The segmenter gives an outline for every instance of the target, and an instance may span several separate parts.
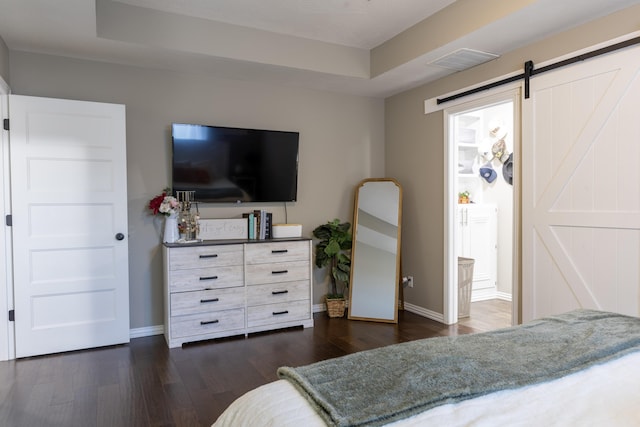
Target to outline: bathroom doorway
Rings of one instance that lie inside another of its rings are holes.
[[[518,285],[514,270],[517,248],[514,243],[516,195],[514,188],[514,173],[519,144],[519,128],[517,119],[519,109],[518,90],[502,94],[476,99],[445,111],[445,121],[447,128],[448,165],[449,183],[447,192],[448,220],[447,280],[445,286],[445,320],[451,323],[473,318],[473,302],[496,300],[511,302],[500,307],[511,307],[508,314],[512,325]],[[471,264],[474,274],[469,274]],[[504,318],[505,313],[498,314]]]

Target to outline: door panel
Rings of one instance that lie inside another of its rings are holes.
[[[471,204],[460,204],[458,208],[458,233],[459,238],[457,248],[460,256],[474,259],[472,294],[472,301],[495,298],[496,294],[497,266],[497,211],[495,205]]]
[[[523,102],[523,321],[580,307],[608,310],[634,315],[639,315],[640,293],[640,172],[640,121],[637,116],[640,109],[640,48],[631,48],[538,76],[531,80],[531,98]]]
[[[125,106],[119,105],[18,96],[10,96],[11,120],[11,184],[12,188],[16,356],[21,357],[129,342],[128,250],[127,246]],[[126,238],[116,240],[119,232]]]

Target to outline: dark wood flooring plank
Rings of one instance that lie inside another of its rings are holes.
[[[43,426],[63,426],[69,424],[70,404],[66,415],[61,405],[53,405],[51,404],[56,388],[54,383],[40,383],[33,387],[27,402],[24,408],[24,414],[29,421],[29,425],[34,427]]]
[[[126,421],[127,417],[128,409],[122,405],[120,394],[120,388],[118,384],[107,385],[99,386],[97,392],[97,426],[102,427],[121,425]]]
[[[173,423],[168,400],[156,369],[158,361],[145,361],[145,363],[138,363],[135,371],[136,379],[143,396],[150,424],[153,426],[163,426]]]
[[[75,388],[75,392],[72,409],[70,417],[70,426],[94,427],[97,426],[97,391],[96,387],[88,385],[84,386],[77,385]]]

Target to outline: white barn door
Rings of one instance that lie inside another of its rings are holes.
[[[125,107],[118,105],[10,95],[10,122],[11,180],[16,358],[129,342],[129,313],[126,170]]]
[[[640,313],[640,49],[636,46],[533,77],[531,81],[531,98],[523,101],[522,173],[522,224],[522,271],[523,275],[522,310],[523,321],[580,307],[607,310],[633,315]]]

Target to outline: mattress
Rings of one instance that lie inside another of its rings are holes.
[[[442,426],[543,426],[640,426],[640,351],[622,357],[552,381],[511,390],[500,391],[454,404],[443,405],[388,425],[393,427]],[[296,427],[322,427],[327,425],[300,393],[287,380],[278,380],[250,391],[233,402],[212,426],[217,427],[246,426],[259,427],[263,426]]]

